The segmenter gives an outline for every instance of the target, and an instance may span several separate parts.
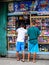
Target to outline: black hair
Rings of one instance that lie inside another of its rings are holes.
[[[42,19],[42,21],[45,21],[45,19]]]
[[[22,24],[21,22],[20,27],[24,27],[25,26],[23,22]]]
[[[32,24],[35,25],[36,23],[36,21],[34,20],[32,20]]]

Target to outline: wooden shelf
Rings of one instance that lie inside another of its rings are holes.
[[[38,36],[41,37],[49,37],[49,35],[44,35],[42,36]]]
[[[15,31],[17,30],[11,29],[6,29],[9,31],[13,30]]]
[[[34,18],[49,18],[49,16],[31,16],[31,13],[30,15],[30,26],[31,24],[31,19]],[[14,12],[16,13],[8,13],[8,16],[17,15],[26,15],[22,12],[20,13],[19,11],[18,13]],[[16,36],[18,35],[14,34],[7,34],[7,37],[13,36],[11,37]],[[8,42],[8,50],[9,48],[9,44],[15,44],[17,42]],[[49,44],[49,42],[39,42],[39,44]],[[49,37],[49,35],[47,36],[48,35],[44,35],[39,37]],[[14,27],[15,29],[15,26],[8,26],[6,27],[9,27],[9,31],[10,29],[10,27],[13,28]],[[27,33],[26,36],[28,36]],[[32,13],[34,12],[30,12]],[[42,23],[42,22],[41,21],[41,23]],[[44,25],[44,27],[45,27],[45,26]],[[47,53],[47,52],[46,51],[46,53]],[[8,29],[7,29],[7,30],[8,30]]]
[[[8,27],[15,28],[15,26],[6,26]]]
[[[17,42],[8,42],[8,50],[9,48],[9,44],[15,44]]]
[[[40,44],[49,44],[49,42],[37,42]]]
[[[7,36],[18,36],[15,34],[7,34]]]
[[[49,16],[31,16],[31,18],[49,18]]]
[[[33,18],[38,19],[40,19],[43,18],[41,19],[45,18],[49,18],[49,16],[41,16],[43,15],[39,16],[41,15],[37,16],[32,16],[30,13],[30,24],[32,27],[32,22],[31,24],[32,19],[35,19]],[[39,44],[49,44],[49,42],[39,42]],[[38,37],[49,37],[49,35],[41,35]],[[49,26],[49,25],[45,26],[41,26],[44,27],[45,27]],[[45,30],[47,29],[43,29],[41,30]],[[42,24],[42,21],[41,22]],[[37,21],[37,23],[38,23],[38,22]]]
[[[10,44],[15,44],[17,42],[7,42]]]
[[[40,44],[49,44],[49,42],[37,42]],[[17,42],[7,42],[10,44],[15,44]]]

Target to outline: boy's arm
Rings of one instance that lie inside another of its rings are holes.
[[[38,28],[38,37],[41,33],[39,29]]]
[[[18,28],[16,31],[16,36],[18,33]]]

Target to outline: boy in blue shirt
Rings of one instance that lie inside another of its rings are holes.
[[[28,33],[27,31],[29,39],[28,44],[28,53],[29,51],[28,56],[28,62],[30,59],[30,53],[33,53],[33,62],[35,62],[36,54],[36,52],[39,52],[38,43],[38,38],[40,34],[40,33],[39,29],[35,26],[35,22],[36,24],[35,20],[32,21],[32,25],[29,29],[28,27]]]

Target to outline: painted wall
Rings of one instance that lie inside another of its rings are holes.
[[[6,29],[7,17],[7,4],[5,3],[0,3],[0,55],[6,55],[7,53],[7,46],[6,33]]]

